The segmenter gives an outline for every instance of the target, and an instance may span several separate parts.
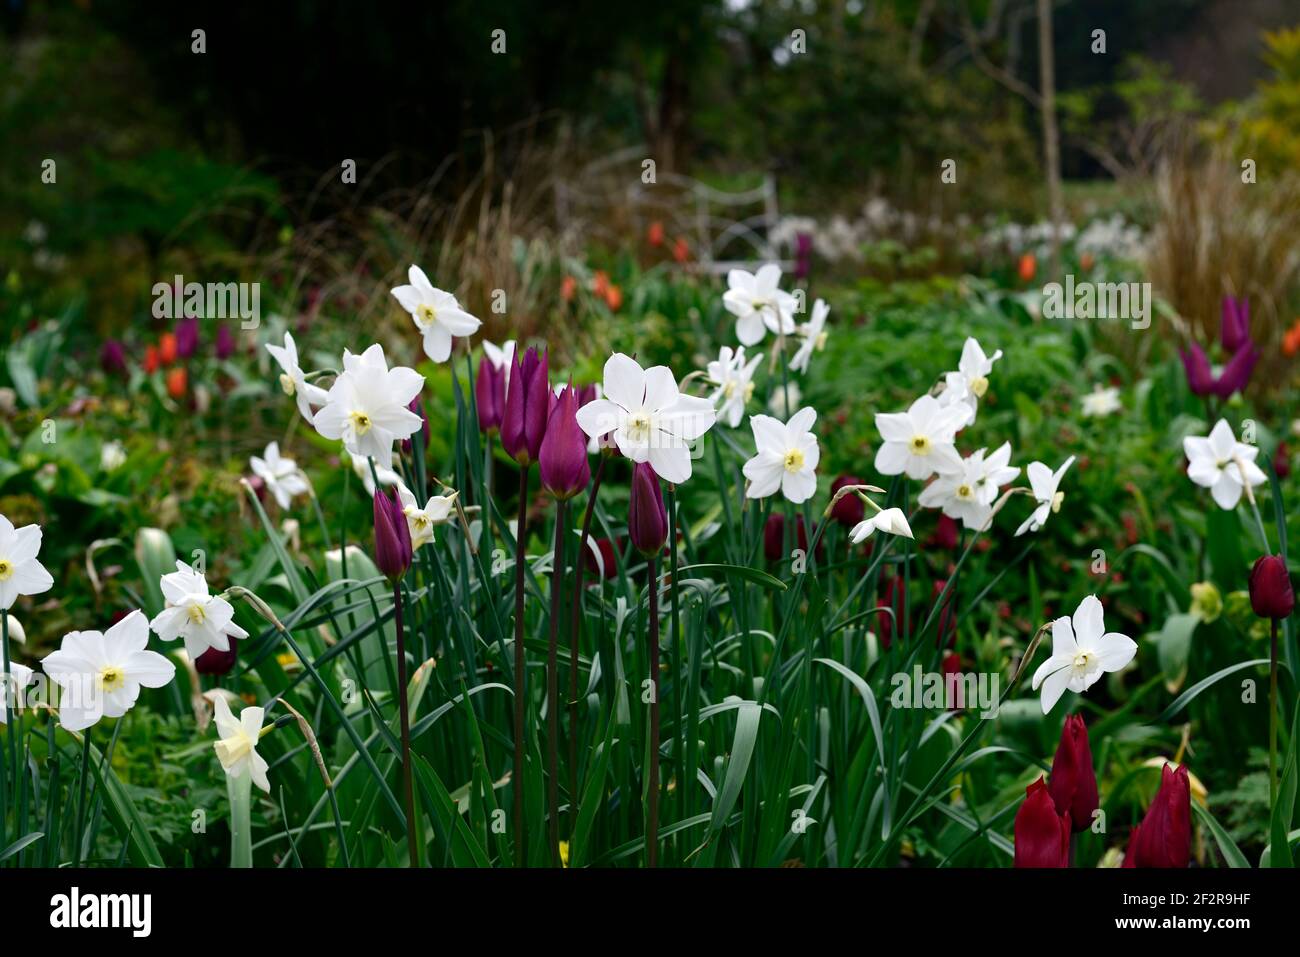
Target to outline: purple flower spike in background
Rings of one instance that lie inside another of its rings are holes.
[[[189,358],[196,352],[199,342],[199,320],[194,317],[187,317],[180,320],[175,329],[177,355],[182,358]]]
[[[1251,342],[1249,330],[1249,301],[1244,297],[1224,296],[1222,302],[1221,335],[1221,344],[1226,352],[1235,354],[1244,346]]]

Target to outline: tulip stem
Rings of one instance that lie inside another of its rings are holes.
[[[559,725],[558,660],[558,627],[562,608],[561,595],[564,570],[564,533],[567,511],[567,500],[557,500],[551,583],[551,606],[546,673],[547,689],[547,756],[548,843],[553,866],[560,868],[559,841],[558,741]]]
[[[649,764],[646,785],[647,801],[646,862],[649,868],[657,867],[658,846],[660,729],[659,724],[659,658],[658,557],[649,559],[649,578],[648,615],[649,637],[648,647],[651,684],[649,732]]]
[[[607,457],[601,453],[591,487],[582,526],[577,560],[575,560],[573,601],[570,638],[569,705],[569,746],[570,833],[576,823],[577,805],[577,777],[578,695],[579,653],[585,566],[591,523]]]
[[[7,767],[8,771],[7,779],[13,781],[16,788],[21,770],[17,757],[15,735],[13,703],[16,696],[16,682],[12,675],[8,618],[7,610],[0,608],[0,649],[3,655],[3,683],[0,687],[4,697],[8,759]],[[0,798],[0,834],[7,837],[4,798]]]
[[[513,791],[513,815],[515,858],[516,867],[525,867],[524,804],[524,766],[525,738],[524,733],[526,698],[526,665],[523,636],[524,622],[525,543],[526,537],[528,489],[528,466],[520,467],[518,515],[516,530],[514,672],[515,689],[514,702],[514,747],[512,777]]]
[[[1276,774],[1276,765],[1278,712],[1277,704],[1278,654],[1278,637],[1279,619],[1271,617],[1270,676],[1269,705],[1269,762],[1270,808],[1275,808],[1277,800],[1278,782]]]
[[[403,782],[409,859],[411,868],[419,868],[419,841],[414,810],[410,744],[410,728],[403,613],[403,598],[400,580],[394,583],[394,606],[397,652],[397,676],[403,771]]]
[[[227,775],[227,786],[230,809],[231,850],[230,865],[232,869],[252,868],[253,864],[251,838],[251,793],[252,775],[247,770],[237,775]]]

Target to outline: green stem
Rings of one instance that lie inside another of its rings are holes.
[[[649,868],[657,867],[658,847],[660,719],[659,710],[659,658],[658,557],[652,557],[649,561],[649,599],[648,615],[649,637],[648,646],[651,688],[649,732],[649,766],[646,784],[647,797],[646,862]]]
[[[553,561],[550,587],[551,600],[546,671],[547,693],[547,760],[548,844],[553,866],[560,867],[559,842],[558,738],[559,730],[558,669],[558,631],[561,612],[561,596],[564,573],[564,533],[567,511],[567,500],[557,500],[554,538]]]
[[[8,844],[7,817],[7,798],[8,780],[16,781],[19,770],[16,749],[13,704],[17,685],[12,676],[10,653],[8,618],[7,610],[0,609],[0,647],[3,657],[3,683],[0,688],[3,692],[6,722],[7,750],[7,778],[0,785],[0,828],[0,841]]]
[[[1279,620],[1274,617],[1271,621],[1269,712],[1269,764],[1270,808],[1274,808],[1277,802],[1278,782],[1276,770],[1278,717],[1277,695],[1278,691],[1278,636]]]
[[[227,786],[230,805],[231,850],[230,865],[231,869],[253,867],[251,837],[251,790],[252,778],[250,772],[246,771],[238,775],[227,775]]]
[[[414,808],[410,745],[410,732],[408,688],[403,615],[403,599],[400,580],[394,582],[394,606],[397,652],[397,675],[402,754],[404,798],[409,858],[411,868],[418,868],[420,840]]]
[[[516,867],[525,867],[524,798],[524,766],[525,738],[524,733],[526,698],[526,664],[523,635],[525,594],[524,590],[528,487],[528,466],[521,466],[517,525],[516,530],[514,672],[515,691],[514,698],[514,745],[512,779],[515,858]]]
[[[597,469],[594,476],[583,521],[574,573],[574,585],[570,637],[569,706],[569,723],[568,736],[569,758],[570,821],[571,828],[576,823],[577,803],[577,767],[579,651],[583,601],[584,577],[590,529],[607,456],[600,454]]]

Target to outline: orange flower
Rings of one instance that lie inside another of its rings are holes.
[[[151,374],[157,370],[160,364],[158,350],[154,345],[147,345],[143,365],[144,370],[147,374]]]
[[[167,332],[162,335],[159,346],[159,356],[163,365],[169,365],[175,361],[177,357],[177,342],[174,334]]]
[[[596,296],[605,297],[609,284],[608,275],[602,271],[598,271],[594,274],[593,287],[593,291]]]
[[[675,242],[673,248],[673,257],[676,262],[680,263],[684,263],[688,261],[690,254],[690,249],[689,244],[685,238],[678,238]]]
[[[665,232],[663,224],[659,221],[655,221],[650,224],[647,233],[647,240],[651,246],[659,247],[664,244]]]
[[[566,275],[562,281],[560,289],[560,295],[565,302],[571,302],[576,294],[577,282],[573,276]]]
[[[168,394],[175,399],[181,399],[187,392],[187,373],[185,367],[179,366],[172,369],[167,373],[166,384]]]
[[[1018,275],[1022,282],[1028,283],[1033,279],[1036,273],[1036,257],[1031,253],[1025,253],[1020,258],[1018,264]]]
[[[605,300],[611,311],[618,311],[623,301],[621,290],[617,285],[611,284],[607,287],[605,294]]]
[[[1082,270],[1087,271],[1091,270],[1094,264],[1094,257],[1092,253],[1088,252],[1083,252],[1080,258],[1080,265]]]
[[[1294,356],[1300,349],[1300,320],[1297,320],[1289,329],[1284,336],[1282,344],[1282,351],[1285,356],[1290,357]]]

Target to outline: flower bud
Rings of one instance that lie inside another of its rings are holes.
[[[236,341],[228,326],[223,324],[217,328],[215,347],[216,358],[223,361],[230,358],[236,352]]]
[[[608,538],[588,538],[588,547],[584,555],[584,562],[586,570],[592,574],[599,575],[604,579],[611,579],[617,576],[617,564],[614,545]],[[597,561],[596,551],[600,555]]]
[[[1221,328],[1221,342],[1225,351],[1229,353],[1235,353],[1250,341],[1249,324],[1249,300],[1245,297],[1237,298],[1225,295],[1222,299]]]
[[[539,357],[536,348],[529,348],[520,364],[517,348],[513,355],[501,425],[501,438],[503,449],[520,465],[527,466],[538,459],[553,396],[548,383],[548,356]]]
[[[411,564],[413,551],[407,522],[399,500],[385,489],[376,489],[373,503],[374,517],[376,564],[381,573],[394,583],[401,579]]]
[[[1066,719],[1059,744],[1053,761],[1048,786],[1058,814],[1068,813],[1075,831],[1083,831],[1091,826],[1093,812],[1099,807],[1098,791],[1085,722],[1080,714],[1071,714]]]
[[[538,457],[542,485],[558,500],[565,500],[584,490],[590,481],[590,469],[587,456],[588,437],[576,421],[579,394],[571,385],[562,391],[548,421]]]
[[[1161,786],[1141,823],[1132,829],[1123,865],[1127,868],[1187,868],[1190,861],[1191,835],[1191,817],[1189,772],[1185,766],[1175,769],[1171,763],[1162,767],[1162,781]]]
[[[1027,788],[1026,798],[1017,813],[1014,824],[1014,866],[1018,868],[1063,868],[1069,866],[1069,845],[1071,829],[1069,814],[1059,815],[1042,776]]]
[[[629,536],[636,549],[647,557],[657,556],[662,550],[667,538],[667,517],[659,479],[649,462],[635,464],[632,478],[628,522]]]
[[[1284,619],[1290,615],[1294,606],[1294,595],[1288,569],[1284,560],[1278,555],[1265,555],[1256,560],[1249,578],[1249,591],[1252,608],[1257,616],[1272,619]]]
[[[181,358],[188,358],[194,354],[199,342],[199,320],[195,317],[187,317],[180,320],[176,327],[175,338],[176,354]]]
[[[500,429],[504,403],[504,370],[498,370],[486,354],[480,360],[475,385],[476,406],[480,431],[487,434]]]
[[[222,676],[227,674],[231,671],[237,660],[237,651],[238,639],[232,636],[228,636],[229,651],[222,652],[215,647],[210,647],[194,661],[195,670],[199,673],[214,676]]]
[[[835,502],[830,516],[843,526],[851,528],[863,520],[865,515],[865,504],[857,493],[848,493]],[[850,475],[841,475],[835,479],[831,485],[830,491],[833,500],[837,491],[846,486],[864,485],[868,484],[858,476]]]
[[[109,339],[104,342],[100,354],[100,365],[106,373],[112,375],[126,375],[128,371],[125,349],[118,340]]]

